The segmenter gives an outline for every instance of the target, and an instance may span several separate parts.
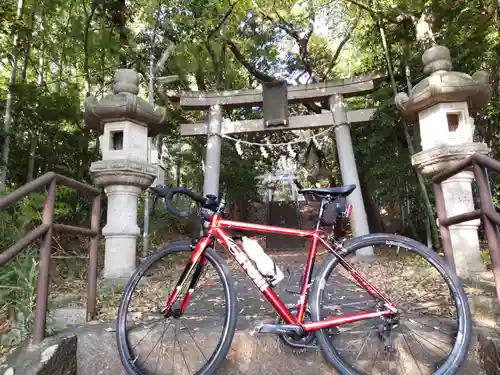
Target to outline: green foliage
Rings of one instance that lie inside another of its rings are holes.
[[[201,192],[203,185],[203,161],[206,137],[180,138],[179,123],[204,121],[202,113],[182,110],[165,96],[166,90],[202,90],[258,88],[261,82],[279,77],[294,82],[333,79],[373,72],[385,72],[387,67],[378,29],[379,24],[386,33],[399,91],[407,91],[406,65],[410,66],[410,79],[413,86],[423,78],[421,55],[428,42],[417,37],[416,22],[423,17],[429,20],[436,41],[450,48],[455,70],[472,73],[480,68],[492,72],[493,94],[487,110],[475,119],[477,138],[490,145],[494,157],[499,157],[500,141],[497,125],[500,121],[500,33],[498,7],[494,1],[355,0],[273,1],[269,0],[209,1],[192,0],[155,2],[143,0],[125,2],[103,1],[25,1],[22,20],[16,20],[16,0],[6,0],[0,6],[0,117],[3,121],[8,92],[13,96],[13,125],[7,132],[0,128],[0,145],[11,135],[7,185],[13,189],[51,170],[86,183],[92,183],[88,166],[100,157],[98,134],[87,128],[83,121],[84,98],[88,93],[100,98],[110,93],[113,73],[120,66],[135,68],[141,76],[141,95],[146,97],[150,55],[158,61],[171,41],[175,44],[172,54],[157,76],[179,75],[180,81],[167,87],[155,83],[154,104],[167,107],[170,117],[164,140],[166,151],[163,156],[169,185],[182,185]],[[350,108],[378,107],[373,123],[357,125],[351,129],[363,191],[374,200],[374,212],[391,205],[400,206],[409,213],[406,230],[419,237],[425,232],[423,203],[412,167],[401,120],[393,102],[393,91],[384,81],[373,94],[349,99]],[[272,169],[280,156],[289,153],[285,148],[273,149],[265,159],[258,148],[242,145],[243,155],[237,154],[233,142],[223,140],[220,188],[237,211],[244,213],[249,203],[259,199],[259,187],[256,177]],[[333,179],[341,184],[334,139],[326,139],[317,150],[310,145],[293,145],[303,184],[324,186]],[[28,229],[40,222],[42,195],[26,200],[0,216],[5,225],[0,228],[2,249],[7,248]],[[69,189],[58,187],[55,214],[57,222],[78,225],[89,222],[90,202]],[[188,224],[160,211],[151,224],[153,243],[161,242],[163,233],[184,232]],[[243,141],[285,143],[297,137],[293,132],[238,135]],[[262,109],[225,109],[224,116],[232,120],[260,118]],[[14,55],[19,57],[15,85],[7,86]],[[500,202],[500,179],[490,175],[496,201]],[[413,124],[410,128],[412,141],[418,152],[420,142],[417,127]],[[289,107],[293,115],[309,113],[301,104]],[[319,111],[328,107],[327,103],[314,103]],[[19,265],[29,268],[31,263],[20,258]],[[13,44],[14,34],[19,38],[17,49]],[[142,219],[144,207],[140,206],[138,216]]]
[[[37,249],[29,248],[7,265],[2,267],[0,271],[0,306],[10,311],[23,313],[25,321],[28,325],[32,323],[34,317],[34,313],[36,296],[36,287],[38,272]]]
[[[481,251],[481,257],[487,269],[490,270],[492,269],[492,264],[491,257],[488,251]]]
[[[0,306],[14,312],[20,312],[24,315],[26,323],[30,324],[32,320],[35,303],[36,285],[38,273],[38,252],[35,246],[30,246],[4,266],[0,267]],[[24,234],[40,223],[40,210],[43,205],[44,199],[43,194],[33,194],[11,206],[9,210],[0,212],[0,249],[6,249],[22,238]]]

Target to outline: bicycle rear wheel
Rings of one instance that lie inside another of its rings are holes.
[[[203,271],[195,289],[189,289],[191,297],[183,315],[174,314],[167,319],[161,311],[182,273],[192,252],[189,241],[181,241],[158,251],[145,260],[138,268],[125,287],[117,318],[116,337],[121,361],[128,375],[185,374],[210,375],[218,369],[227,355],[235,332],[237,317],[237,301],[233,284],[226,266],[217,254],[211,249],[205,250]],[[181,291],[174,307],[180,307],[195,272],[191,272],[185,290]],[[144,303],[149,296],[153,299],[154,303]],[[132,300],[133,295],[139,296],[138,302]],[[153,271],[152,266],[159,266],[159,271]],[[217,329],[217,323],[221,323],[222,329]],[[193,302],[198,297],[202,299],[198,302]]]
[[[418,242],[401,236],[389,234],[369,234],[345,242],[343,257],[348,263],[392,302],[396,304],[399,313],[389,319],[380,317],[339,326],[335,335],[325,329],[316,332],[317,340],[325,358],[343,375],[360,375],[425,374],[448,375],[455,374],[466,358],[471,338],[472,320],[466,295],[457,278],[441,260],[439,255]],[[345,270],[337,257],[331,256],[324,264],[317,277],[311,298],[311,309],[313,321],[323,320],[329,316],[376,310],[380,309],[373,297],[352,278],[352,273]],[[370,246],[374,247],[375,255],[370,262],[363,262],[355,257],[348,258],[358,250]],[[381,276],[374,277],[375,272]],[[413,272],[412,267],[419,269]]]

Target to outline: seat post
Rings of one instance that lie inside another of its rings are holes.
[[[320,209],[318,217],[316,224],[316,231],[320,230],[321,222],[324,210],[324,207],[328,204],[330,196],[329,195],[324,198],[323,198],[321,202]]]

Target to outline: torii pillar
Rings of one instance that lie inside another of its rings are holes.
[[[330,97],[329,101],[330,107],[333,117],[334,130],[339,161],[342,179],[342,183],[345,185],[355,184],[357,188],[347,197],[348,202],[352,205],[351,227],[355,236],[359,236],[369,234],[369,229],[367,216],[361,189],[356,163],[350,131],[350,125],[348,121],[346,107],[343,96],[339,94],[335,94]],[[373,247],[367,247],[357,251],[357,256],[373,256]]]

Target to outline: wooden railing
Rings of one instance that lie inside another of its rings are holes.
[[[43,238],[40,249],[39,262],[39,270],[36,294],[35,320],[33,336],[33,343],[39,343],[44,338],[49,290],[49,274],[51,261],[52,239],[54,232],[67,233],[87,236],[91,237],[89,249],[86,316],[88,321],[95,317],[96,309],[97,269],[100,226],[100,190],[72,179],[57,174],[53,172],[49,172],[30,182],[5,196],[0,198],[0,211],[4,210],[10,205],[24,198],[37,190],[47,189],[47,195],[44,206],[42,224],[28,233],[13,245],[0,254],[0,267],[5,264],[36,240],[41,237]],[[91,221],[91,229],[54,223],[54,210],[56,198],[56,188],[58,184],[73,189],[82,194],[93,198]]]
[[[493,203],[486,172],[487,169],[500,173],[500,163],[492,158],[482,154],[474,154],[469,157],[458,162],[433,178],[433,187],[435,195],[437,216],[438,216],[442,245],[446,260],[452,269],[456,271],[451,240],[450,235],[449,226],[477,219],[482,219],[487,240],[492,263],[493,272],[495,279],[497,295],[500,299],[500,247],[497,228],[500,224],[500,214],[496,212]],[[473,211],[450,217],[446,216],[445,202],[441,183],[445,180],[461,172],[472,169],[478,187],[480,203],[480,208]]]

